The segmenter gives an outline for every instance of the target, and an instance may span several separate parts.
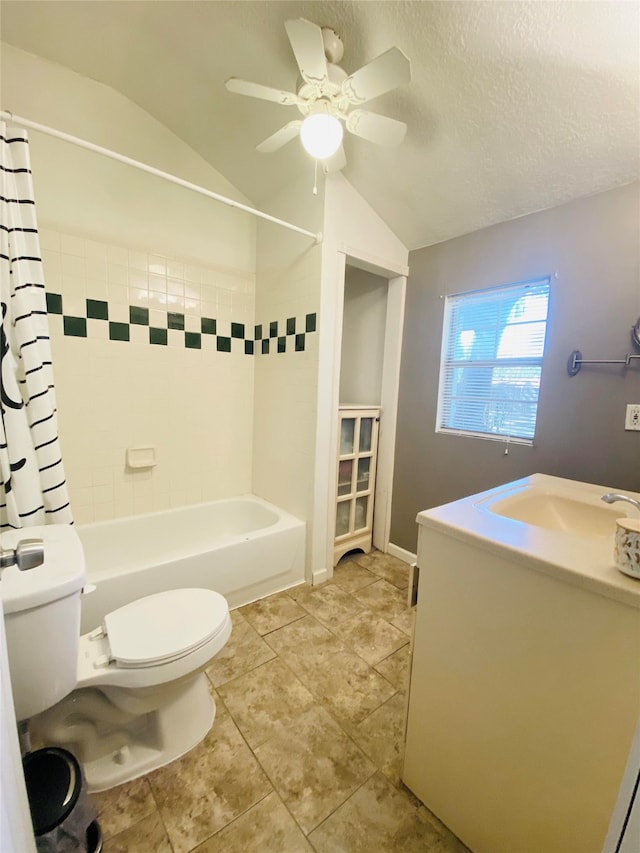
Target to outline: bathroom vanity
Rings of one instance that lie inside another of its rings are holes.
[[[419,514],[419,582],[407,726],[404,783],[475,853],[601,853],[640,714],[640,582],[622,574],[614,566],[613,549],[616,518],[637,515],[635,507],[621,502],[609,507],[599,499],[607,488],[541,475],[534,476]]]

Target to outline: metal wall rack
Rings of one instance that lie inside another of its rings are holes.
[[[629,367],[634,359],[640,359],[640,354],[628,353],[621,359],[583,359],[581,351],[576,349],[570,355],[567,364],[567,371],[569,376],[574,376],[580,371],[582,364],[617,364]],[[631,339],[636,348],[640,349],[640,317],[631,330]]]

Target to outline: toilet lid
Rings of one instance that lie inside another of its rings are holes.
[[[105,615],[103,626],[108,639],[112,659],[125,668],[141,667],[171,662],[202,646],[215,636],[225,625],[228,615],[228,606],[224,597],[213,590],[188,588],[167,591],[144,597]]]

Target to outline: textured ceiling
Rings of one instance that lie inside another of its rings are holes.
[[[1,34],[4,41],[59,63],[120,91],[187,142],[258,206],[287,181],[307,171],[311,187],[314,169],[296,140],[272,155],[255,152],[255,145],[298,114],[295,109],[231,94],[223,86],[230,75],[289,90],[296,89],[297,70],[283,25],[288,18],[302,17],[338,31],[345,45],[343,66],[349,73],[395,44],[412,60],[412,84],[371,101],[367,108],[407,122],[409,129],[403,145],[389,151],[352,136],[345,140],[347,163],[345,176],[409,248],[417,248],[637,179],[640,145],[640,5],[635,2],[544,2],[444,2],[389,0],[322,2],[231,2],[198,0],[104,2],[100,0],[6,0],[2,3]],[[19,104],[4,105],[19,114]]]

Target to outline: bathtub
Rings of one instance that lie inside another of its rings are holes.
[[[198,504],[181,508],[101,522],[76,525],[84,549],[87,573],[87,588],[96,587],[82,598],[82,633],[91,630],[100,624],[105,614],[142,596],[179,587],[202,587],[216,590],[226,597],[232,609],[267,595],[304,582],[305,526],[304,522],[259,498],[248,496]]]

